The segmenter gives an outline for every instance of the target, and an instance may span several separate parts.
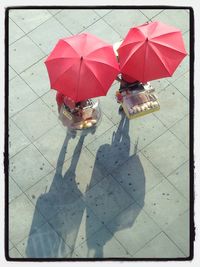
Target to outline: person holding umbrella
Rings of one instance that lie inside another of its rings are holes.
[[[58,105],[58,109],[61,114],[62,111],[70,122],[67,126],[77,129],[83,129],[95,125],[100,118],[97,113],[97,104],[92,102],[94,101],[90,99],[101,96],[105,96],[107,92],[119,73],[119,66],[114,53],[112,45],[106,43],[95,36],[88,33],[83,33],[64,38],[59,40],[55,47],[48,57],[45,63],[48,71],[51,87],[59,92],[56,98]],[[80,116],[73,116],[82,114],[83,120],[79,120]],[[93,125],[93,117],[96,115],[96,121]],[[85,120],[87,123],[83,124]]]
[[[120,80],[120,88],[117,94],[118,100],[120,101],[121,94],[126,91],[141,90],[141,87],[147,87],[152,90],[148,82],[154,80],[166,77],[171,77],[187,53],[185,49],[181,31],[174,27],[165,24],[155,20],[154,22],[146,23],[139,26],[131,28],[121,44],[119,46],[117,50],[122,79]]]

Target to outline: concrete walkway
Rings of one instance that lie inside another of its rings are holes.
[[[119,10],[50,10],[38,9],[36,10],[10,10],[9,15],[9,165],[9,252],[10,258],[110,258],[185,258],[189,256],[189,14],[188,10],[141,10],[133,9]],[[102,122],[94,134],[71,136],[58,120],[54,89],[50,91],[48,75],[44,63],[45,59],[60,38],[85,31],[95,34],[104,40],[113,43],[123,39],[130,27],[156,20],[181,28],[188,54],[172,77],[152,82],[159,98],[161,107],[160,111],[129,121],[118,113],[118,105],[115,100],[115,92],[118,88],[118,83],[114,83],[107,96],[100,99],[103,112]]]

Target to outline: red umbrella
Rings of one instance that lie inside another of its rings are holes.
[[[51,88],[55,89],[76,102],[78,102],[90,98],[105,95],[113,82],[116,78],[119,72],[119,67],[112,46],[106,43],[95,36],[87,33],[80,34],[65,38],[59,40],[55,47],[45,62],[48,72],[50,80]]]
[[[182,35],[180,30],[174,27],[166,25],[160,22],[156,21],[151,23],[146,23],[140,26],[136,27],[130,29],[122,44],[120,46],[118,50],[119,58],[119,62],[121,70],[122,76],[127,82],[133,82],[137,80],[141,82],[145,82],[165,77],[173,76],[172,75],[180,63],[187,54],[184,45]]]

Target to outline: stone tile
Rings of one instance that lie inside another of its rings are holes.
[[[57,258],[65,258],[66,254],[68,254],[71,250],[64,242],[62,239],[53,229],[48,223],[45,223],[45,224],[38,228],[35,232],[30,235],[17,245],[17,247],[20,252],[23,256],[25,258]]]
[[[19,243],[21,241],[31,233],[35,231],[39,227],[43,224],[45,223],[43,217],[39,214],[37,210],[35,210],[33,205],[27,198],[23,193],[21,196],[20,196],[14,201],[9,205],[9,238],[12,242],[15,245]],[[33,218],[34,216],[35,220],[35,225],[31,226]]]
[[[67,171],[63,175],[61,166],[44,177],[38,182],[28,190],[27,189],[26,193],[29,198],[44,217],[48,220],[56,216],[57,213],[68,205],[76,201],[82,194],[77,185],[75,179],[75,175]]]
[[[67,10],[63,10],[57,14],[56,15],[55,17],[73,34],[76,34],[82,31],[83,31],[89,26],[99,19],[99,16],[92,10],[83,9],[78,10],[68,9]]]
[[[23,31],[27,33],[35,28],[45,21],[51,17],[51,15],[47,10],[37,9],[18,9],[14,10],[14,9],[9,11],[9,16]]]
[[[30,142],[24,135],[20,130],[13,122],[10,118],[9,123],[9,157],[11,157],[13,156],[24,148],[30,144]]]
[[[178,217],[175,221],[171,223],[167,229],[166,228],[165,232],[168,236],[179,248],[185,255],[186,256],[188,257],[190,253],[190,247],[189,249],[190,243],[190,220],[189,213],[188,211]]]
[[[9,250],[9,256],[11,259],[16,258],[23,258],[23,257],[15,247],[13,247],[13,248]]]
[[[61,9],[48,9],[49,12],[53,15],[57,14],[59,12],[63,10]]]
[[[41,99],[45,102],[46,105],[48,105],[50,109],[54,112],[57,117],[58,115],[58,109],[56,99],[56,90],[50,90],[48,87],[48,91],[43,95],[42,95]]]
[[[8,193],[9,199],[9,203],[19,196],[21,193],[22,195],[22,192],[18,185],[17,185],[11,177],[9,177],[9,186]]]
[[[16,124],[28,138],[32,141],[36,140],[38,138],[49,130],[58,123],[57,119],[54,113],[46,106],[44,102],[39,99],[38,100],[34,102],[13,117],[13,120]]]
[[[18,184],[23,191],[24,191],[29,188],[33,185],[44,176],[51,171],[53,167],[46,160],[33,145],[30,145],[22,151],[20,152],[16,155],[10,160],[10,172],[12,175],[13,180]]]
[[[169,128],[179,120],[189,113],[189,102],[172,84],[164,89],[158,94],[158,98],[160,103],[160,109],[158,112],[154,113],[156,117],[160,119],[165,126]]]
[[[77,251],[76,250],[72,250],[71,253],[67,254],[66,257],[66,258],[70,258],[79,259],[81,258]]]
[[[68,176],[71,177],[75,176],[74,177],[77,187],[83,194],[89,189],[91,188],[97,183],[102,180],[107,173],[103,167],[99,164],[98,163],[93,155],[85,148],[82,149],[82,150],[77,153],[71,158],[67,160],[64,164],[62,169],[63,177],[66,177],[68,180]]]
[[[13,243],[9,240],[8,239],[9,244],[8,245],[9,250],[13,248],[14,247]]]
[[[63,128],[58,124],[58,125],[53,128],[40,138],[34,143],[35,145],[38,149],[53,166],[56,167],[56,165],[63,164],[63,160],[61,163],[59,158],[59,154],[64,143],[63,153],[65,155],[64,157],[64,161],[70,158],[71,158],[78,143],[78,137],[74,138],[71,137],[73,136],[67,135],[67,130]],[[77,153],[79,151],[78,147],[77,149]]]
[[[164,133],[167,129],[154,115],[159,113],[159,111],[152,114],[148,114],[143,117],[137,118],[129,122],[129,134],[131,142],[135,147],[139,150],[145,147],[153,141],[158,137]]]
[[[190,96],[190,74],[191,73],[187,72],[181,76],[176,80],[175,81],[173,84],[179,91],[182,94],[189,100]]]
[[[76,242],[74,246],[73,245],[74,249],[87,240],[102,227],[102,223],[100,221],[91,210],[91,209],[86,206],[85,205],[85,210],[84,210],[80,225],[79,226],[78,234],[76,238]],[[65,226],[68,227],[68,225]]]
[[[101,39],[110,44],[112,44],[120,40],[120,35],[113,29],[103,20],[99,20],[87,28],[86,31],[97,36]]]
[[[172,76],[173,77],[168,77],[167,79],[170,83],[174,84],[172,83],[180,77],[187,72],[188,72],[189,68],[190,61],[190,57],[187,55],[181,62],[180,64],[175,71]]]
[[[183,33],[189,30],[189,14],[182,9],[167,9],[165,10],[156,16],[156,20],[158,20],[162,21],[162,22],[175,27],[181,30],[182,32]]]
[[[114,236],[132,256],[149,241],[161,231],[159,227],[154,223],[136,203],[134,203],[121,213],[117,216],[107,225],[108,229],[112,232]]]
[[[87,132],[83,132],[84,137],[85,135],[84,144],[87,145],[93,142],[98,142],[98,138],[103,135],[110,129],[113,127],[113,122],[106,117],[102,111],[102,116],[98,125],[96,129]],[[78,133],[76,134],[80,136],[80,133],[76,132]]]
[[[111,174],[121,185],[125,190],[127,192],[133,197],[133,199],[137,201],[140,205],[142,207],[144,203],[145,198],[145,194],[158,184],[163,180],[163,177],[159,171],[141,154],[143,153],[139,153],[129,158],[129,160],[127,161],[122,165],[115,171]]]
[[[104,226],[102,228],[88,239],[88,240],[75,250],[80,256],[82,258],[108,258],[112,257],[117,258],[130,258],[131,256],[121,245]]]
[[[118,9],[116,10],[112,10],[109,14],[105,15],[103,19],[109,24],[118,32],[119,32],[121,38],[124,38],[129,30],[131,28],[139,25],[145,23],[148,19],[138,10],[132,10]]]
[[[163,12],[163,9],[140,9],[141,13],[145,15],[148,19],[152,19],[152,17],[154,21],[156,18],[155,18],[159,13]]]
[[[111,176],[107,176],[101,181],[88,191],[86,193],[84,197],[87,206],[88,206],[92,209],[96,216],[100,219],[102,223],[106,223],[105,224],[111,220],[118,214],[132,203],[135,201],[129,196],[115,179]]]
[[[38,96],[42,96],[42,95],[50,90],[50,86],[48,74],[46,67],[44,63],[46,57],[44,58],[43,58],[38,62],[20,74],[20,75],[33,90]]]
[[[146,157],[148,159],[152,162],[154,166],[158,168],[160,172],[164,174],[164,176],[168,176],[171,173],[186,161],[188,160],[189,155],[189,151],[185,147],[171,132],[168,131],[159,137],[153,142],[142,150],[142,152]]]
[[[177,189],[180,192],[189,200],[190,196],[189,194],[190,190],[190,183],[189,162],[186,162],[176,170],[169,176],[167,178]]]
[[[153,86],[155,90],[155,94],[156,94],[162,90],[163,89],[170,85],[169,81],[165,78],[157,80],[154,80],[150,82],[152,86]]]
[[[88,145],[87,146],[87,147],[92,154],[97,156],[96,157],[97,162],[101,164],[109,173],[123,163],[128,160],[130,154],[133,148],[133,146],[131,145],[129,136],[127,134],[128,128],[127,126],[128,120],[125,120],[125,124],[123,126],[123,119],[117,129],[116,125],[107,131],[96,140]]]
[[[17,74],[9,65],[9,81],[17,76]]]
[[[22,36],[26,34],[11,20],[9,20],[9,44],[11,44],[22,37]]]
[[[106,15],[107,13],[111,12],[111,9],[94,9],[94,10],[98,15],[102,17]]]
[[[173,258],[176,259],[184,257],[184,255],[174,243],[163,233],[161,233],[151,241],[144,246],[141,250],[134,255],[134,258],[146,258],[159,259],[164,258],[169,259]]]
[[[172,186],[166,179],[152,189],[151,191],[146,194],[145,201],[144,209],[147,213],[162,229],[166,229],[178,216],[182,214],[187,210],[189,206],[189,202],[176,190],[174,186]]]
[[[24,81],[18,76],[14,77],[9,83],[9,116],[12,116],[18,112],[23,109],[28,105],[38,98],[38,97]]]
[[[44,57],[45,54],[26,36],[25,36],[20,39],[16,41],[16,42],[9,46],[9,65],[18,73],[20,73],[32,65],[43,57]]]
[[[109,90],[107,95],[106,96],[101,98],[101,107],[105,115],[115,124],[119,123],[121,119],[121,116],[118,111],[120,106],[117,102],[115,98],[116,91],[119,89],[119,83],[117,82],[118,83],[114,83]]]
[[[190,139],[189,134],[190,136],[189,129],[189,115],[185,116],[182,120],[178,121],[175,125],[170,128],[170,129],[177,137],[178,139],[179,137],[180,141],[182,141],[185,146],[189,148],[189,137]]]
[[[85,203],[81,199],[77,199],[77,200],[69,203],[65,203],[65,207],[52,219],[51,218],[50,223],[55,230],[70,247],[74,249],[90,237],[95,232],[102,227],[102,223],[99,220],[90,209],[86,207]]]
[[[49,54],[53,49],[57,43],[59,39],[69,36],[70,34],[65,27],[60,24],[53,16],[52,18],[48,20],[31,32],[28,35],[41,49],[45,54]]]
[[[58,199],[59,191],[58,193],[56,186],[53,184],[56,184],[56,182],[63,178],[58,175],[60,174],[57,175],[55,171],[51,172],[51,173],[44,177],[38,182],[29,189],[26,192],[26,194],[31,201],[40,213],[48,220],[55,216],[63,206]]]

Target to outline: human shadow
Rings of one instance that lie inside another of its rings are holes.
[[[70,165],[66,172],[62,173],[67,147],[69,142],[72,137],[69,132],[66,136],[57,161],[57,165],[52,183],[48,192],[41,194],[37,200],[35,210],[29,235],[25,252],[27,258],[59,258],[68,257],[71,253],[75,244],[82,217],[85,207],[80,198],[82,194],[78,188],[75,180],[76,176],[76,167],[79,159],[85,136],[81,135],[78,142],[71,159]],[[42,214],[48,223],[46,223],[41,226],[41,214]]]
[[[132,227],[144,204],[145,188],[145,177],[144,170],[137,152],[137,143],[134,148],[133,155],[130,155],[131,147],[129,132],[129,121],[123,113],[117,131],[113,133],[111,144],[105,144],[99,147],[97,152],[94,166],[101,164],[107,169],[110,174],[105,179],[93,188],[93,181],[96,175],[92,174],[90,185],[88,187],[88,191],[85,197],[86,205],[91,208],[102,223],[102,225],[109,226],[106,231],[103,230],[98,232],[87,239],[88,254],[87,257],[102,258],[107,256],[104,256],[104,247],[107,242],[112,239],[113,235],[118,231]],[[110,255],[106,250],[106,254],[109,257],[120,257],[117,253],[113,255],[113,251]],[[86,232],[89,235],[90,230],[89,223],[86,222]],[[138,201],[139,205],[135,204],[135,199]]]

